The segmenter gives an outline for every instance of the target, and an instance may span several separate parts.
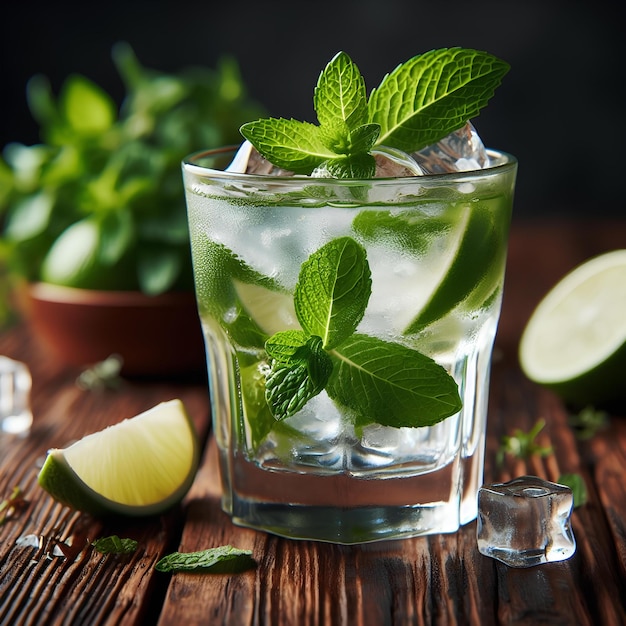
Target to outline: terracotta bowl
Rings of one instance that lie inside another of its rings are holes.
[[[69,365],[85,367],[102,360],[113,354],[119,354],[123,360],[122,374],[128,376],[181,376],[202,374],[205,370],[204,344],[194,294],[185,292],[164,294],[152,297],[138,292],[126,291],[98,291],[63,287],[42,283],[27,286],[22,302],[26,316],[36,336],[50,355]]]

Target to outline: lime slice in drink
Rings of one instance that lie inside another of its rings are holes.
[[[162,403],[134,417],[87,436],[66,448],[50,450],[38,477],[39,485],[58,501],[74,509],[95,514],[119,514],[133,516],[157,514],[171,507],[182,499],[192,484],[198,465],[199,445],[195,430],[182,402],[177,399]]]
[[[567,402],[573,405],[603,405],[626,395],[624,376],[626,365],[626,250],[616,250],[590,259],[567,274],[543,299],[530,317],[522,335],[519,348],[519,359],[522,370],[531,380],[555,391]]]
[[[449,257],[449,264],[443,273],[442,278],[421,310],[405,330],[405,334],[415,333],[443,317],[463,301],[467,299],[469,308],[478,307],[492,296],[497,285],[502,268],[507,233],[498,228],[489,204],[482,203],[475,205],[462,205],[455,230],[458,235],[452,252]],[[450,238],[451,244],[455,238]]]
[[[245,312],[263,332],[270,335],[283,330],[300,328],[295,311],[293,301],[293,296],[283,292],[272,290],[258,284],[245,283],[233,278],[233,285],[239,301]]]

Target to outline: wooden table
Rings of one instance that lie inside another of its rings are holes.
[[[443,624],[626,624],[626,417],[612,414],[608,425],[588,441],[578,440],[568,422],[568,411],[554,395],[528,382],[519,371],[516,359],[517,342],[524,324],[539,299],[566,271],[594,254],[626,245],[626,221],[594,222],[531,221],[513,224],[505,296],[493,367],[485,481],[507,480],[528,473],[555,481],[564,472],[578,472],[585,478],[590,500],[572,514],[577,551],[569,561],[515,570],[478,553],[474,522],[454,534],[349,547],[288,540],[233,526],[220,509],[218,480],[209,424],[209,406],[205,386],[198,383],[127,381],[119,391],[89,392],[75,386],[77,371],[49,361],[24,327],[13,327],[0,334],[0,353],[26,362],[32,370],[34,425],[27,439],[0,439],[0,500],[17,484],[23,489],[28,506],[0,527],[0,624],[176,624],[368,625]],[[161,516],[142,520],[97,520],[59,506],[37,486],[36,477],[47,448],[67,443],[173,397],[183,398],[206,445],[204,459],[192,489],[181,506]],[[238,574],[161,574],[153,568],[161,556],[172,551],[192,551],[225,544],[252,550],[257,568]],[[508,456],[500,466],[494,461],[502,437],[517,428],[529,430],[540,417],[547,421],[538,442],[553,447],[553,454],[523,460]],[[88,540],[111,534],[138,539],[139,549],[129,557],[103,556],[89,547]],[[41,535],[42,548],[17,547],[17,538],[30,534]],[[51,556],[55,542],[72,543],[65,557]]]

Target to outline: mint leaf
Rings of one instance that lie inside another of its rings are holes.
[[[134,552],[137,548],[138,542],[135,540],[127,538],[121,538],[116,535],[100,538],[91,543],[95,550],[103,554],[129,554]]]
[[[333,372],[326,389],[329,397],[358,413],[357,423],[363,425],[373,422],[392,427],[415,427],[430,426],[458,412],[462,406],[456,383],[446,370],[429,357],[399,344],[387,342],[370,336],[356,334],[332,352]]]
[[[380,85],[367,99],[365,82],[358,68],[346,53],[340,52],[333,57],[321,74],[314,92],[314,105],[320,126],[283,119],[262,119],[243,125],[240,132],[273,164],[296,173],[341,178],[374,178],[373,160],[364,159],[376,145],[397,148],[410,153],[437,142],[469,121],[485,106],[509,68],[507,63],[485,52],[460,48],[450,48],[431,51],[414,57],[385,76]]]
[[[155,565],[155,569],[160,572],[171,573],[183,571],[211,571],[215,573],[220,573],[242,571],[254,565],[254,561],[251,557],[253,551],[240,549],[226,545],[200,551],[185,553],[175,552],[164,557]]]
[[[369,103],[370,122],[379,124],[382,129],[377,144],[396,147],[407,152],[413,152],[433,143],[461,127],[485,106],[509,68],[507,63],[485,52],[458,48],[450,48],[431,51],[417,56],[402,64],[384,78],[379,87],[371,92]]]
[[[367,96],[365,82],[358,68],[346,53],[340,51],[331,60],[321,74],[314,92],[314,105],[319,123],[323,126],[332,126],[339,120],[345,122],[347,129],[351,130],[368,122]]]
[[[337,155],[344,156],[365,156],[376,144],[380,131],[380,126],[377,124],[364,124],[351,131],[344,122],[319,127],[319,135],[320,139],[328,149]]]
[[[375,175],[376,165],[374,157],[369,154],[360,154],[355,156],[326,160],[312,172],[312,176],[317,177],[352,179],[367,179],[371,178]]]
[[[371,292],[371,275],[364,248],[350,237],[341,237],[331,241],[311,255],[302,265],[294,296],[294,301],[297,317],[304,331],[309,334],[321,337],[324,349],[331,349],[349,337],[356,329],[364,314]]]
[[[266,349],[269,356],[273,358],[272,365],[266,379],[266,399],[275,418],[281,420],[294,415],[313,397],[323,391],[332,371],[332,361],[322,347],[322,341],[318,336],[307,337],[303,331],[285,331],[276,334],[266,342]]]
[[[268,118],[245,124],[240,129],[241,134],[252,143],[265,158],[277,166],[294,172],[308,174],[317,166],[324,161],[336,157],[336,154],[326,147],[321,138],[319,127],[312,124],[291,119],[275,118]]]

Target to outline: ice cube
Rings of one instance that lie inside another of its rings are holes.
[[[372,151],[376,164],[376,177],[402,177],[423,175],[423,171],[412,156],[398,149],[385,146],[381,146]]]
[[[240,173],[244,173],[256,175],[290,176],[294,173],[275,166],[263,157],[249,141],[245,140],[241,145],[232,161],[226,169],[226,171]]]
[[[481,169],[489,166],[489,158],[482,141],[473,125],[469,121],[465,126],[443,138],[438,142],[411,155],[426,173],[433,174]]]
[[[519,568],[568,559],[574,554],[576,547],[575,539],[571,527],[570,518],[573,506],[573,494],[569,487],[550,482],[534,476],[523,476],[506,483],[496,483],[481,487],[478,496],[478,512],[477,531],[478,549],[483,554],[501,561],[509,566]]]
[[[23,363],[4,356],[0,356],[0,433],[6,433],[20,435],[28,434],[32,421],[32,414],[30,406],[31,375],[27,366]]]

